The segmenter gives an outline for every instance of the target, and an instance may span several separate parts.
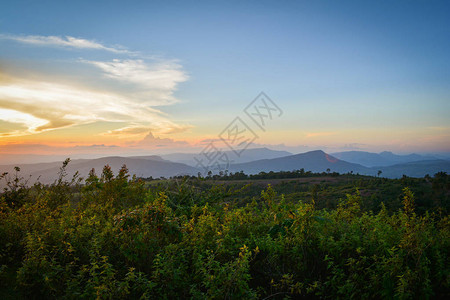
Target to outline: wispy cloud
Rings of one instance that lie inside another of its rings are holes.
[[[34,80],[29,80],[10,78],[4,84],[0,84],[0,119],[4,121],[23,124],[26,128],[20,132],[14,132],[15,135],[25,135],[70,126],[96,122],[100,121],[132,123],[158,132],[163,132],[169,130],[177,130],[183,126],[173,122],[161,111],[151,107],[141,100],[131,97],[127,97],[117,93],[84,89],[79,86]],[[161,102],[166,101],[162,98]]]
[[[0,136],[7,136],[20,135],[22,131],[34,132],[38,128],[48,123],[48,121],[44,119],[38,118],[32,115],[15,110],[9,109],[0,108],[0,119],[11,124],[16,124],[11,128],[2,128],[0,131]],[[25,124],[27,126],[22,126]]]
[[[123,137],[136,136],[140,136],[144,134],[148,134],[149,130],[149,128],[148,127],[135,125],[136,126],[129,126],[113,130],[109,130],[101,135],[108,136],[112,136],[120,138]]]
[[[136,97],[144,98],[146,102],[153,102],[151,98],[156,98],[159,100],[153,105],[161,105],[174,103],[176,100],[173,96],[173,92],[178,84],[187,80],[188,77],[180,65],[172,61],[161,61],[150,65],[141,59],[127,59],[123,60],[115,59],[111,61],[90,61],[84,60],[82,61],[94,66],[102,71],[104,77],[126,84],[130,84],[133,89],[133,95]]]
[[[166,120],[161,122],[155,122],[157,126],[155,126],[151,128],[147,126],[143,126],[139,124],[132,125],[125,127],[107,131],[101,135],[108,136],[112,136],[120,138],[128,138],[132,136],[137,137],[142,137],[152,131],[157,132],[160,134],[170,134],[183,132],[193,127],[189,125],[181,125],[172,123],[168,123]]]
[[[118,46],[114,47],[109,47],[95,41],[69,36],[51,36],[29,35],[24,36],[16,35],[11,35],[1,34],[0,39],[6,39],[16,41],[22,43],[29,44],[37,46],[42,46],[65,47],[83,49],[102,50],[112,52],[118,54],[132,54],[133,52]]]
[[[361,143],[349,143],[344,145],[340,148],[347,151],[348,150],[366,150],[369,145]]]
[[[138,147],[152,148],[163,149],[179,149],[183,147],[190,147],[189,143],[185,141],[176,141],[172,139],[168,138],[165,138],[155,137],[150,131],[142,140],[138,142],[133,144],[133,146]]]
[[[100,122],[110,122],[123,125],[123,128],[113,128],[104,132],[103,136],[115,136],[121,138],[142,138],[150,131],[159,134],[165,134],[181,132],[192,127],[185,124],[178,124],[170,119],[168,115],[155,107],[172,104],[178,101],[173,94],[179,83],[186,81],[188,77],[181,65],[174,60],[165,59],[151,60],[119,46],[107,46],[95,41],[68,36],[51,36],[29,35],[21,36],[0,34],[0,39],[10,40],[35,46],[74,48],[84,50],[101,50],[125,55],[126,59],[99,60],[79,59],[75,60],[84,72],[93,74],[99,79],[95,82],[61,81],[53,73],[51,82],[44,80],[45,76],[35,76],[31,79],[0,73],[0,121],[9,125],[0,131],[0,136],[23,136],[76,125]]]

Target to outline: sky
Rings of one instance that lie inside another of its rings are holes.
[[[59,155],[150,154],[199,151],[211,141],[217,141],[238,116],[256,136],[251,147],[267,147],[296,153],[319,149],[331,152],[353,150],[404,153],[450,153],[450,2],[443,1],[1,1],[0,6],[0,155]],[[262,128],[244,111],[262,91],[279,109]]]

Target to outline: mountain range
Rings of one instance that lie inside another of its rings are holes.
[[[398,178],[404,175],[415,177],[422,177],[427,174],[432,175],[441,171],[450,173],[450,160],[437,159],[433,157],[428,157],[415,154],[409,155],[397,155],[389,152],[373,153],[355,151],[335,153],[331,155],[319,150],[298,154],[294,154],[284,151],[276,151],[264,148],[246,150],[240,158],[230,152],[229,156],[234,155],[235,161],[227,169],[231,172],[243,171],[247,174],[255,174],[261,172],[298,170],[303,168],[305,171],[320,172],[356,173],[375,176],[381,171],[381,177]],[[66,170],[69,178],[78,171],[80,175],[85,178],[93,167],[99,176],[104,166],[108,164],[116,175],[123,164],[127,166],[129,173],[144,178],[151,177],[155,178],[182,175],[196,175],[205,171],[198,168],[189,160],[194,158],[196,154],[186,153],[177,153],[160,156],[153,155],[143,156],[125,157],[115,156],[92,159],[77,159],[70,162]],[[39,177],[39,181],[46,184],[54,182],[63,163],[59,161],[55,162],[32,164],[18,164],[24,177],[31,176],[30,183],[34,183]],[[13,174],[15,165],[0,165],[0,173],[7,172]]]
[[[231,165],[230,171],[234,172],[242,170],[246,173],[251,174],[255,174],[260,172],[281,171],[290,171],[304,168],[305,171],[322,172],[329,170],[332,172],[346,173],[350,172],[359,173],[368,173],[370,169],[361,165],[340,160],[319,150],[299,154],[286,156],[277,158],[257,160],[251,162]]]
[[[122,166],[126,164],[130,174],[135,174],[136,176],[146,178],[151,176],[155,178],[164,177],[169,177],[179,175],[197,175],[198,169],[185,164],[168,161],[156,156],[124,157],[107,157],[95,159],[78,159],[70,162],[65,170],[69,179],[78,171],[81,177],[86,178],[91,169],[95,168],[96,174],[100,176],[104,166],[108,164],[116,175]],[[57,177],[59,170],[63,162],[53,162],[52,163],[26,164],[17,165],[21,168],[21,173],[27,176],[31,175],[30,183],[33,183],[36,179],[45,184],[53,183]],[[13,174],[15,165],[4,165],[0,167],[0,173],[7,172]]]
[[[239,156],[232,151],[224,151],[224,152],[230,160],[230,164],[236,164],[249,162],[261,159],[269,159],[282,157],[292,155],[292,153],[285,151],[276,150],[272,150],[267,148],[252,148],[244,150]],[[175,162],[183,163],[194,167],[198,164],[195,158],[201,158],[203,154],[199,153],[173,153],[171,154],[161,155],[161,157],[167,160]]]
[[[405,175],[413,177],[422,177],[428,174],[432,176],[439,171],[450,172],[450,161],[447,160],[435,159],[416,161],[383,166],[370,167],[359,164],[346,161],[339,159],[320,150],[272,159],[267,159],[254,161],[247,163],[232,165],[230,169],[234,172],[242,171],[247,174],[256,174],[260,172],[281,171],[288,171],[297,170],[302,168],[306,171],[319,172],[326,172],[351,173],[365,175],[377,176],[380,170],[383,177],[392,178],[399,178]]]
[[[437,158],[429,155],[425,156],[413,153],[414,154],[402,155],[398,155],[388,151],[380,152],[382,153],[373,153],[361,151],[349,151],[345,152],[331,153],[334,157],[350,162],[360,164],[367,167],[387,166],[418,161],[431,160],[436,160]]]

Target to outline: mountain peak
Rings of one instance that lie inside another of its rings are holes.
[[[324,154],[326,153],[322,150],[312,150],[314,151],[310,151],[308,152],[315,153],[320,153]]]
[[[323,156],[324,155],[328,155],[322,150],[312,150],[314,151],[309,151],[302,154],[315,155],[319,155]]]
[[[392,155],[394,153],[390,151],[381,151],[383,152],[378,153],[382,155],[383,154],[388,154]]]

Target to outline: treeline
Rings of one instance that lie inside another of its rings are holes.
[[[450,210],[450,175],[444,172],[437,172],[433,177],[428,175],[423,178],[417,178],[405,176],[398,179],[393,179],[355,174],[321,173],[304,172],[303,170],[288,172],[273,172],[248,175],[241,172],[229,175],[225,174],[219,174],[209,177],[179,176],[171,178],[171,180],[158,180],[150,181],[153,189],[164,191],[171,189],[170,184],[174,182],[182,182],[188,180],[191,185],[204,191],[208,191],[219,184],[224,184],[228,187],[234,187],[238,189],[245,187],[239,194],[232,196],[244,204],[252,201],[252,197],[258,196],[262,188],[270,182],[279,195],[283,194],[286,200],[295,202],[299,199],[305,203],[310,203],[314,198],[316,209],[336,209],[341,199],[345,198],[347,193],[354,193],[357,188],[363,194],[361,208],[366,212],[372,211],[377,214],[382,208],[382,202],[389,213],[396,213],[402,206],[402,191],[406,186],[414,192],[416,200],[416,213],[423,216],[426,212],[446,215]]]
[[[410,188],[403,188],[401,200],[402,208],[389,214],[383,203],[379,213],[363,210],[364,195],[357,191],[348,195],[333,209],[318,209],[316,200],[288,199],[269,186],[244,202],[239,196],[247,191],[245,186],[216,185],[204,190],[190,180],[171,180],[154,186],[129,175],[125,166],[115,175],[107,165],[99,175],[93,170],[83,185],[77,176],[65,179],[66,161],[61,169],[59,178],[54,184],[46,186],[38,184],[28,188],[19,172],[6,179],[8,183],[0,197],[0,299],[52,299],[56,298],[79,299],[170,299],[187,298],[235,299],[334,298],[408,299],[449,298],[449,251],[450,223],[447,215],[417,214],[415,197]]]
[[[245,174],[242,170],[238,172],[219,171],[218,173],[213,173],[212,171],[208,171],[205,177],[200,171],[196,176],[192,176],[182,175],[170,177],[170,179],[183,179],[187,178],[192,179],[201,179],[224,180],[244,180],[248,179],[252,180],[261,179],[282,179],[295,178],[316,177],[320,177],[331,176],[335,177],[341,174],[337,172],[332,172],[329,170],[326,172],[318,172],[306,171],[302,168],[298,170],[288,171],[283,171],[273,172],[275,171],[265,172],[263,171],[257,174]],[[140,179],[147,181],[160,180],[164,180],[167,178],[158,178],[149,177]],[[348,173],[349,175],[354,173]]]

